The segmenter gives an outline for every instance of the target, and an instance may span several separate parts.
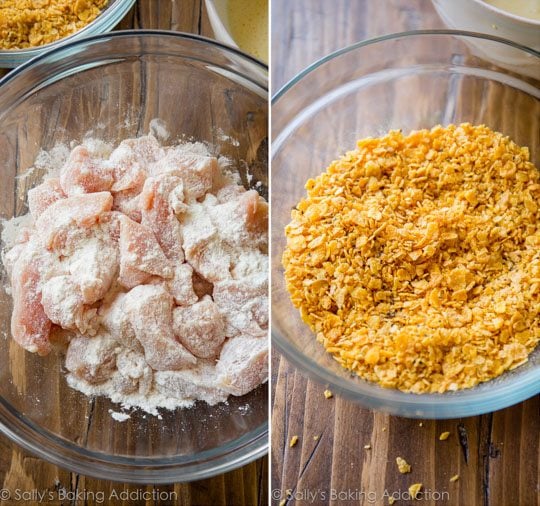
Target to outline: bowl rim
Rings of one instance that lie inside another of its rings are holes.
[[[107,6],[94,20],[79,30],[67,36],[43,45],[20,49],[0,50],[0,61],[10,59],[10,57],[19,58],[31,58],[42,53],[75,41],[85,37],[89,33],[103,28],[105,31],[98,34],[105,33],[121,20],[121,19],[134,5],[136,0],[113,0],[112,4]],[[108,23],[112,23],[111,27]]]
[[[153,483],[160,484],[200,480],[224,473],[245,465],[268,453],[268,417],[261,425],[239,437],[214,448],[194,454],[190,460],[189,456],[173,457],[150,457],[110,456],[105,453],[85,449],[49,431],[40,427],[15,408],[0,395],[0,432],[17,444],[46,461],[78,473],[102,479],[130,483]],[[89,43],[108,42],[112,39],[135,37],[156,36],[188,41],[217,47],[238,56],[259,67],[263,72],[259,77],[263,76],[263,83],[257,80],[258,85],[264,90],[268,91],[268,65],[236,48],[208,38],[195,34],[162,30],[124,30],[104,33],[76,39],[43,52],[14,69],[0,80],[0,94],[3,86],[27,70],[39,65],[50,58],[67,52],[71,55],[73,49],[79,49]],[[205,467],[203,459],[211,459],[211,466]],[[186,468],[178,469],[178,465],[186,465]]]
[[[395,415],[414,418],[447,419],[479,415],[510,406],[540,393],[540,367],[535,367],[532,375],[525,378],[519,377],[516,381],[501,385],[498,391],[498,403],[484,400],[485,394],[476,388],[459,390],[459,398],[453,391],[442,394],[420,394],[408,393],[393,389],[383,388],[374,383],[362,380],[358,384],[359,388],[352,385],[326,368],[318,365],[312,358],[302,354],[278,331],[278,319],[271,300],[271,328],[272,346],[299,370],[323,385],[329,385],[339,395],[372,409],[385,411]],[[271,99],[272,107],[285,96],[286,92],[322,65],[341,56],[367,46],[403,38],[418,36],[454,36],[474,38],[496,42],[524,51],[540,59],[540,52],[514,42],[499,37],[472,32],[444,29],[442,30],[419,30],[394,33],[358,42],[337,50],[317,60],[298,73],[277,91]],[[424,409],[429,405],[437,405],[438,411]],[[270,166],[275,152],[271,144],[270,155]],[[279,138],[279,133],[273,133],[273,139]],[[451,400],[451,406],[444,405]],[[271,248],[271,257],[275,254]]]
[[[268,89],[268,65],[238,48],[210,38],[196,34],[166,30],[150,29],[130,29],[128,30],[119,30],[112,32],[106,32],[77,39],[42,52],[14,68],[7,74],[0,79],[0,88],[5,84],[30,67],[41,62],[44,58],[49,58],[54,55],[75,48],[80,45],[92,42],[102,42],[111,38],[123,38],[155,36],[194,41],[197,43],[203,43],[211,46],[215,46],[240,56],[261,67],[265,75],[265,88]]]
[[[524,23],[533,25],[534,27],[540,26],[540,20],[529,18],[507,11],[485,1],[481,0],[474,0],[472,1],[481,7],[507,18]]]
[[[540,52],[534,49],[520,44],[507,39],[483,33],[467,31],[447,29],[429,29],[427,30],[414,30],[402,32],[397,32],[368,39],[357,42],[336,50],[316,60],[299,72],[282,86],[278,90],[271,98],[271,105],[273,105],[291,88],[299,81],[325,63],[347,53],[365,46],[369,46],[381,42],[414,36],[431,35],[444,35],[468,37],[501,43],[528,53],[540,59]]]

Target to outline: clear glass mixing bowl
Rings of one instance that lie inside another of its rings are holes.
[[[28,189],[40,182],[42,175],[36,170],[26,177],[18,177],[31,166],[40,149],[49,150],[58,142],[80,140],[91,130],[94,136],[114,142],[148,132],[151,119],[158,118],[166,124],[171,135],[170,142],[182,137],[211,143],[216,151],[229,157],[247,185],[263,184],[259,190],[267,196],[267,130],[268,102],[266,68],[255,60],[235,50],[196,36],[154,31],[131,31],[97,36],[72,43],[47,53],[18,68],[0,82],[0,219],[27,213],[25,199]],[[108,410],[118,411],[120,407],[103,398],[90,399],[68,387],[62,369],[62,359],[57,352],[41,358],[22,349],[10,339],[11,298],[6,291],[6,275],[0,266],[0,430],[14,441],[43,458],[74,471],[111,480],[147,483],[166,483],[199,479],[223,472],[247,463],[267,453],[267,385],[262,386],[247,395],[213,407],[200,402],[192,409],[161,412],[162,419],[137,411],[124,423],[114,422]]]
[[[136,0],[111,0],[96,19],[80,30],[69,36],[52,43],[32,48],[16,50],[0,50],[0,67],[13,68],[27,61],[32,58],[49,50],[82,38],[88,36],[105,33],[113,29],[122,19],[133,5]]]
[[[471,33],[450,31],[425,31],[397,34],[359,43],[336,52],[313,64],[284,86],[272,99],[272,141],[271,156],[272,178],[271,206],[272,210],[271,265],[272,287],[272,341],[275,348],[297,367],[335,392],[369,407],[408,417],[447,418],[475,415],[509,406],[540,392],[540,349],[536,349],[528,363],[494,380],[468,390],[436,395],[417,395],[384,388],[360,379],[342,368],[325,350],[302,320],[291,302],[285,287],[281,258],[285,245],[284,227],[290,220],[290,211],[305,193],[305,181],[323,172],[330,162],[355,147],[356,139],[384,134],[390,129],[410,130],[462,122],[483,123],[510,136],[519,144],[529,146],[533,160],[538,165],[540,154],[540,82],[499,67],[474,55],[472,50],[479,41],[488,41],[493,46],[508,46],[536,60],[540,79],[540,53],[501,39]]]

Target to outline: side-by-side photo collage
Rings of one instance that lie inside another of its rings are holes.
[[[540,0],[0,0],[0,506],[96,506],[540,506]]]

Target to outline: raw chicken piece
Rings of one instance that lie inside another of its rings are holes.
[[[182,264],[177,264],[174,270],[173,279],[166,281],[166,287],[173,297],[177,305],[184,306],[188,306],[197,302],[198,297],[194,290],[193,281],[193,269],[187,262]]]
[[[218,230],[221,238],[232,245],[255,248],[262,247],[266,247],[267,243],[268,215],[268,205],[260,195],[254,190],[250,190],[242,193],[238,193],[237,198],[228,200],[224,203],[215,205],[211,205],[211,201],[205,199],[205,205],[215,226]]]
[[[95,334],[97,325],[96,317],[97,309],[86,306],[79,286],[71,276],[65,275],[53,277],[43,284],[42,291],[42,303],[45,313],[52,322],[66,329],[76,330],[83,334],[87,333],[91,335]]]
[[[157,285],[140,285],[129,291],[124,299],[124,309],[129,316],[137,338],[143,347],[147,363],[155,370],[177,370],[196,363],[196,358],[181,344],[175,340],[172,328],[172,316],[173,300],[164,287]]]
[[[216,369],[213,364],[201,361],[194,367],[179,371],[159,371],[154,374],[154,378],[156,389],[163,394],[182,400],[186,399],[203,400],[211,405],[226,401],[229,394],[217,386]]]
[[[126,309],[126,304],[127,294],[123,293],[118,293],[99,308],[99,313],[103,327],[122,345],[128,349],[144,353],[142,346],[136,338],[135,331],[131,322],[131,317],[129,313]]]
[[[35,220],[52,204],[57,201],[66,197],[66,196],[60,185],[60,180],[55,178],[45,179],[42,184],[33,188],[28,191],[28,203],[30,212]]]
[[[51,349],[49,335],[52,324],[46,314],[42,305],[42,294],[39,287],[40,283],[39,260],[29,251],[24,251],[12,267],[11,282],[13,301],[13,308],[11,322],[11,331],[13,339],[24,348],[31,352],[36,352],[40,355],[47,355]]]
[[[90,383],[101,383],[111,378],[116,366],[116,359],[115,350],[117,345],[115,341],[110,335],[103,333],[90,338],[80,336],[72,339],[67,349],[65,365],[68,370],[74,375]]]
[[[67,229],[71,226],[83,228],[88,228],[97,223],[101,214],[111,210],[113,200],[112,195],[108,192],[101,192],[74,196],[59,200],[54,203],[47,208],[36,221],[36,231],[44,240],[45,246],[49,249],[57,249],[65,245],[68,233]]]
[[[267,306],[268,296],[268,280],[265,272],[258,275],[236,280],[225,280],[214,284],[214,301],[225,318],[226,324],[226,337],[232,337],[242,334],[259,337],[265,335],[268,322],[268,310]]]
[[[114,168],[114,182],[110,190],[115,194],[115,205],[123,207],[122,211],[131,216],[138,201],[135,197],[141,192],[145,181],[148,175],[146,168],[148,164],[155,162],[158,158],[163,156],[163,149],[158,142],[153,136],[145,136],[140,138],[124,140],[120,144],[110,155],[109,162]],[[134,220],[140,222],[140,217]]]
[[[231,277],[229,272],[231,260],[229,253],[218,236],[216,228],[210,219],[206,207],[202,204],[194,203],[189,207],[189,211],[182,217],[182,227],[183,245],[187,260],[201,277],[212,283]]]
[[[102,224],[93,227],[86,232],[85,236],[78,237],[77,241],[72,238],[70,255],[63,261],[69,263],[69,271],[73,280],[78,285],[84,304],[92,304],[103,298],[110,288],[118,273],[118,250],[117,245],[112,236],[111,231],[114,227],[114,221],[109,226]]]
[[[183,184],[184,193],[186,201],[190,202],[203,197],[212,187],[214,176],[219,172],[216,158],[193,153],[187,153],[177,148],[172,148],[167,151],[166,156],[153,165],[151,170],[153,175],[165,174],[167,173],[179,176]]]
[[[184,256],[182,245],[180,225],[171,204],[171,200],[177,201],[182,197],[178,196],[179,187],[181,190],[181,181],[178,177],[168,174],[164,174],[153,178],[147,179],[140,197],[140,202],[142,214],[142,223],[153,231],[167,258],[179,262],[183,262]]]
[[[217,357],[225,337],[225,327],[223,318],[217,307],[209,296],[205,296],[202,300],[188,307],[175,307],[173,314],[173,323],[174,333],[178,340],[196,357],[209,359]]]
[[[260,384],[267,380],[268,372],[268,344],[266,339],[240,336],[229,340],[223,345],[219,360],[216,366],[217,380],[217,385],[233,395],[238,396],[246,394]]]
[[[151,390],[153,373],[151,368],[146,362],[143,354],[135,351],[122,349],[117,355],[116,362],[118,373],[114,378],[118,390],[124,393],[132,393],[136,391],[141,395],[145,395]]]
[[[132,220],[125,216],[120,217],[120,273],[119,282],[125,287],[129,289],[141,284],[146,283],[151,280],[153,276],[159,276],[163,278],[171,278],[173,275],[173,269],[172,265],[163,252],[152,231],[147,227]]]
[[[142,216],[140,208],[140,189],[127,189],[129,190],[120,191],[113,194],[113,210],[118,211],[126,215],[131,219],[139,223],[141,222]]]
[[[107,191],[111,189],[113,182],[113,169],[101,160],[92,158],[87,148],[83,146],[79,146],[74,148],[69,157],[60,174],[60,183],[62,188],[66,195],[71,196],[81,194]]]

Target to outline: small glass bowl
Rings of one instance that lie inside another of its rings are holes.
[[[58,40],[52,43],[32,48],[16,50],[0,50],[0,68],[13,68],[44,52],[74,41],[84,37],[108,32],[114,28],[122,19],[133,5],[136,0],[111,0],[107,6],[96,19],[80,30],[69,36]]]
[[[168,144],[185,138],[210,144],[218,154],[227,156],[245,184],[267,196],[268,174],[268,111],[267,68],[252,58],[236,50],[194,35],[155,31],[127,31],[109,33],[73,42],[54,49],[17,68],[0,82],[0,221],[27,213],[26,195],[29,189],[41,182],[43,173],[35,169],[24,175],[42,149],[49,152],[57,143],[79,142],[89,135],[117,144],[123,139],[136,137],[151,131],[153,118],[161,120],[169,132]],[[128,420],[120,423],[110,416],[121,408],[104,397],[89,398],[67,386],[61,353],[54,352],[43,358],[25,351],[10,338],[11,297],[7,291],[6,273],[0,263],[0,430],[14,441],[42,458],[75,472],[110,480],[144,483],[168,483],[201,479],[239,467],[268,453],[268,387],[264,384],[243,397],[230,397],[228,402],[212,406],[200,401],[192,409],[162,410],[160,418],[135,410]]]
[[[289,82],[272,99],[272,147],[271,151],[272,185],[271,205],[272,213],[271,265],[272,287],[272,342],[276,349],[301,370],[339,394],[371,408],[402,416],[428,418],[450,418],[476,415],[506,407],[540,392],[540,346],[536,349],[526,364],[493,380],[470,389],[440,394],[413,394],[385,388],[363,380],[340,366],[316,339],[291,302],[285,286],[281,257],[286,243],[284,228],[290,220],[290,211],[305,194],[304,183],[324,171],[329,163],[355,147],[357,139],[383,135],[390,129],[410,130],[461,122],[482,123],[509,136],[520,145],[529,146],[533,160],[537,165],[540,157],[540,82],[498,66],[472,54],[471,49],[477,41],[488,42],[493,46],[509,47],[540,65],[540,54],[534,50],[494,37],[459,31],[418,31],[391,35],[356,44],[338,51],[313,64]]]

